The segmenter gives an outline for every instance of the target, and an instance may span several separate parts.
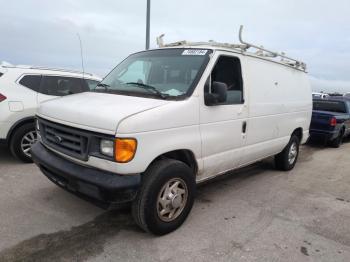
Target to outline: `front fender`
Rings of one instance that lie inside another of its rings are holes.
[[[191,126],[188,126],[163,130],[138,133],[123,135],[118,135],[118,137],[133,137],[137,139],[137,150],[134,159],[127,163],[119,163],[117,167],[118,173],[123,174],[143,173],[148,167],[154,159],[163,154],[172,151],[185,149],[190,151],[193,153],[198,165],[198,170],[202,170],[201,151],[201,145],[199,125],[195,125]]]

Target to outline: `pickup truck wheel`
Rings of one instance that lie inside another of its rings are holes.
[[[300,141],[298,137],[294,135],[293,134],[289,142],[282,152],[276,155],[275,158],[275,166],[279,169],[284,171],[288,171],[294,168],[295,165],[297,161],[299,153],[299,149]]]
[[[37,141],[37,135],[34,124],[30,123],[26,124],[25,124],[14,131],[10,141],[10,149],[12,154],[17,158],[22,161],[27,163],[31,163],[33,162],[31,156],[30,149],[33,144]]]
[[[330,145],[335,148],[339,148],[342,143],[344,136],[344,129],[342,129],[339,133],[337,137],[338,138],[336,138],[330,142]]]
[[[193,205],[196,185],[194,175],[192,171],[187,165],[180,161],[171,159],[165,159],[156,162],[149,167],[143,175],[141,188],[132,204],[132,212],[136,223],[144,230],[157,235],[163,235],[171,232],[179,227],[186,219]]]

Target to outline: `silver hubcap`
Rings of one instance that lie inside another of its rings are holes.
[[[186,184],[182,179],[178,178],[174,178],[165,183],[158,195],[157,208],[157,212],[159,217],[162,221],[169,222],[175,220],[182,212],[187,202],[188,194],[188,190]]]
[[[31,155],[30,151],[31,147],[37,140],[37,135],[36,131],[31,131],[27,133],[22,137],[21,144],[21,149],[24,154],[28,157],[31,157]]]
[[[291,146],[289,151],[288,158],[289,164],[293,164],[295,162],[298,152],[297,144],[294,142]]]

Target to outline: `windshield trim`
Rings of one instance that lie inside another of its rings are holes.
[[[177,101],[179,100],[183,100],[191,96],[193,96],[192,95],[202,76],[210,60],[210,56],[213,52],[213,50],[211,49],[206,49],[204,50],[208,50],[208,51],[202,64],[198,71],[198,72],[194,80],[193,80],[186,93],[183,94],[178,96],[170,96],[165,98],[165,99],[153,94],[149,92],[144,92],[140,93],[136,92],[125,92],[121,91],[111,92],[107,92],[105,93],[116,94],[124,95],[127,93],[131,96],[135,96],[149,98],[153,98],[163,100],[173,100]],[[167,48],[147,50],[142,51],[131,54],[124,59],[119,63],[104,77],[100,83],[102,83],[104,80],[106,78],[122,63],[130,57],[136,55],[141,54],[147,52],[157,52],[161,50],[183,50],[188,49],[199,50],[203,50],[203,48],[189,48],[185,47],[183,48]],[[98,91],[92,90],[90,91],[92,92],[96,92]]]

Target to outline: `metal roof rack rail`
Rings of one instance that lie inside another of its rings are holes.
[[[160,49],[161,48],[166,47],[185,46],[199,46],[206,45],[218,47],[223,47],[231,49],[240,49],[245,50],[246,46],[244,45],[237,44],[223,43],[216,42],[212,40],[210,40],[207,42],[190,42],[185,40],[181,41],[174,42],[172,43],[164,44],[164,39],[163,41],[164,34],[163,34],[158,37],[157,38],[157,43]]]
[[[82,74],[86,75],[93,76],[93,74],[79,71],[78,70],[74,70],[58,68],[43,67],[39,66],[31,66],[30,69],[47,70],[63,72],[67,72],[74,73]]]
[[[243,25],[240,26],[239,35],[239,40],[241,44],[247,46],[246,50],[250,48],[254,48],[257,49],[256,55],[264,57],[274,58],[279,57],[281,58],[281,62],[287,65],[306,71],[306,64],[303,62],[293,58],[286,56],[284,52],[279,53],[274,51],[269,50],[265,48],[262,46],[258,46],[247,42],[243,40],[242,36],[243,30]]]
[[[293,58],[286,56],[284,52],[279,53],[274,51],[269,50],[261,46],[249,43],[244,41],[242,37],[243,30],[243,26],[241,24],[239,32],[239,38],[240,44],[221,43],[211,40],[207,42],[190,42],[185,40],[166,44],[165,45],[163,40],[164,34],[163,34],[156,38],[157,44],[160,48],[166,47],[187,46],[200,46],[207,45],[217,47],[221,47],[231,49],[242,52],[246,52],[249,48],[253,48],[258,50],[254,54],[261,57],[268,58],[275,58],[279,57],[281,58],[279,62],[281,63],[300,70],[306,71],[306,64],[303,62]]]

